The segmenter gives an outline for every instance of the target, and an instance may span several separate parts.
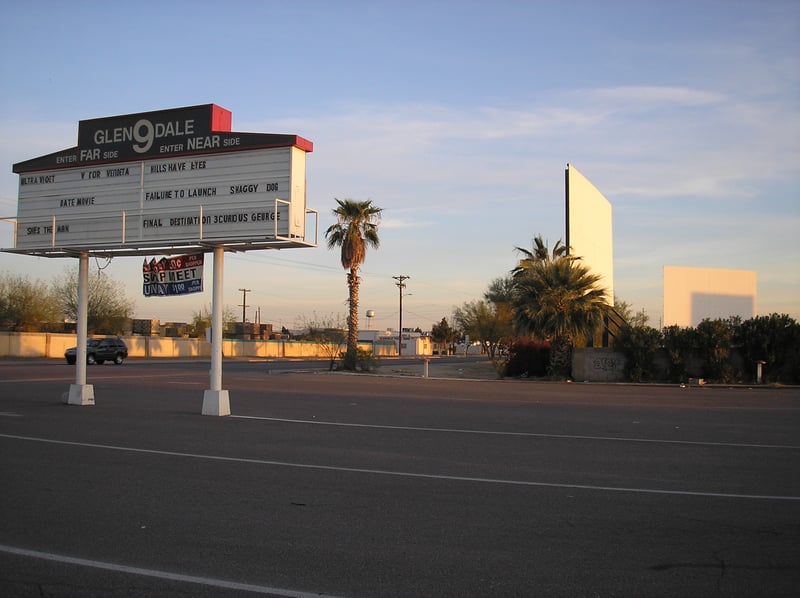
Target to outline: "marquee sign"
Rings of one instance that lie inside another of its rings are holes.
[[[231,112],[212,104],[199,106],[81,121],[79,125],[78,146],[15,164],[12,170],[20,175],[18,210],[14,248],[16,252],[50,256],[82,252],[113,254],[148,254],[195,248],[205,251],[216,244],[241,248],[314,246],[317,238],[306,240],[306,222],[310,213],[316,220],[316,212],[306,208],[305,157],[314,145],[300,136],[230,132]]]

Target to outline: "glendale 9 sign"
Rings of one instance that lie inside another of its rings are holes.
[[[182,136],[187,137],[194,134],[194,121],[190,120],[162,123],[154,123],[147,119],[140,119],[132,127],[119,127],[112,129],[96,129],[93,140],[97,148],[84,150],[100,159],[100,146],[108,144],[116,144],[128,141],[136,141],[132,146],[133,151],[142,154],[147,153],[152,147],[155,140],[166,137]]]
[[[311,217],[317,223],[317,212],[306,208],[306,153],[313,151],[313,144],[300,136],[231,132],[231,113],[215,104],[197,106],[83,121],[79,123],[78,146],[15,164],[12,170],[20,176],[14,252],[54,256],[84,252],[112,254],[146,254],[194,249],[208,251],[210,247],[222,245],[239,249],[315,246],[316,234],[308,240],[306,222]]]

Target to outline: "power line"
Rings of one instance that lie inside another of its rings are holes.
[[[392,278],[399,281],[395,284],[399,289],[399,321],[398,344],[398,356],[402,356],[402,334],[403,330],[402,325],[402,316],[403,290],[405,287],[404,281],[410,278],[410,276],[404,275],[392,276]]]
[[[242,315],[243,335],[244,333],[246,309],[248,307],[249,307],[246,303],[246,294],[252,290],[250,289],[239,288],[241,289],[237,289],[243,293],[243,298],[241,306],[242,308]]]

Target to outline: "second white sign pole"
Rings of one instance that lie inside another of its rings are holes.
[[[228,391],[222,389],[222,363],[223,295],[224,246],[214,246],[212,303],[210,388],[204,392],[202,415],[225,416],[231,415]]]
[[[76,354],[76,375],[75,384],[71,384],[65,400],[66,404],[86,406],[95,404],[93,385],[86,384],[87,364],[88,326],[88,314],[89,254],[82,251],[79,256],[78,283],[77,287],[78,297],[76,320],[77,345]]]

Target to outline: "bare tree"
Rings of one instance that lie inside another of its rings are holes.
[[[299,326],[303,331],[302,338],[318,344],[322,352],[329,361],[329,370],[333,370],[337,361],[342,355],[345,349],[347,341],[344,319],[341,314],[332,314],[327,317],[319,318],[315,312],[313,320],[303,316],[299,318]]]
[[[205,305],[203,308],[193,313],[191,325],[193,335],[197,337],[201,337],[205,335],[205,330],[211,327],[212,319],[211,305]],[[223,331],[232,331],[234,327],[237,317],[232,308],[224,305],[222,318],[223,324]]]
[[[477,339],[488,356],[494,361],[498,356],[498,348],[505,343],[509,343],[513,335],[511,310],[507,303],[495,303],[485,300],[478,300],[470,302],[465,302],[461,308],[456,308],[453,315],[455,321],[465,334],[469,335],[471,339]]]
[[[131,318],[134,308],[134,303],[125,295],[123,285],[101,271],[89,276],[88,295],[87,328],[90,333],[119,334],[123,333]],[[56,278],[52,285],[52,290],[59,298],[63,312],[66,318],[73,320],[77,320],[78,304],[78,273],[77,268],[73,268],[60,277]]]
[[[24,276],[7,274],[0,274],[0,329],[6,329],[14,331],[39,331],[63,319],[58,299],[46,284],[38,280],[32,281]]]

